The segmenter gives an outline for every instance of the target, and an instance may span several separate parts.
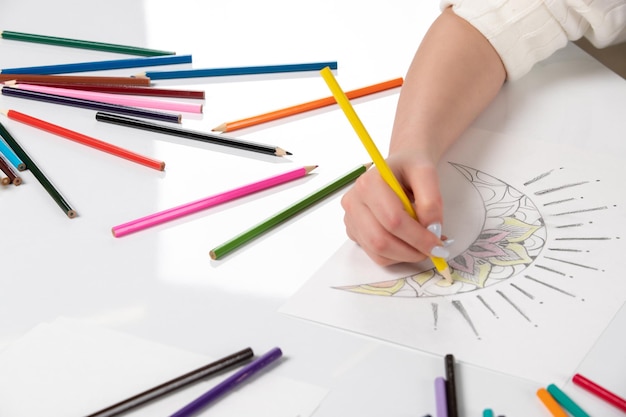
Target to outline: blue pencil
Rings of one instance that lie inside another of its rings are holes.
[[[25,163],[21,160],[13,150],[0,136],[0,153],[19,171],[25,171],[26,167]]]
[[[1,69],[0,73],[5,74],[26,74],[49,75],[72,73],[80,72],[106,70],[132,68],[163,65],[192,63],[192,55],[174,55],[170,56],[144,57],[114,60],[88,62],[30,67]]]
[[[171,417],[188,417],[194,415],[226,393],[233,390],[237,386],[269,365],[282,356],[281,348],[275,347],[226,379],[222,382],[193,401],[170,416]]]
[[[141,74],[146,76],[152,80],[177,79],[184,78],[211,77],[242,75],[249,75],[275,73],[314,71],[318,71],[328,66],[333,70],[337,70],[337,61],[325,62],[298,64],[272,65],[266,66],[231,67],[221,68],[196,69],[173,71],[152,71]]]

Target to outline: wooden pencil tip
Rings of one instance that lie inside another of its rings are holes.
[[[453,284],[453,279],[451,275],[450,271],[448,267],[447,267],[443,270],[439,271],[439,272],[446,280],[449,284]]]
[[[309,173],[318,167],[320,165],[309,165],[304,167],[307,174]]]
[[[77,216],[77,212],[74,210],[70,210],[67,212],[67,216],[70,218],[75,218]]]
[[[277,156],[293,155],[291,154],[293,153],[284,150],[284,149],[277,147],[275,149],[275,153],[273,153]]]
[[[228,124],[224,123],[216,127],[211,130],[214,131],[225,132],[226,130],[227,125]]]

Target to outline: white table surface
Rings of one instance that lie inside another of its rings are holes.
[[[25,184],[0,190],[0,346],[9,344],[40,323],[62,316],[83,318],[163,344],[216,357],[250,345],[258,354],[279,345],[288,359],[272,372],[330,389],[314,416],[420,416],[434,412],[433,379],[443,373],[443,358],[280,314],[276,311],[346,240],[338,194],[216,263],[208,255],[210,249],[368,159],[341,111],[328,109],[232,133],[243,138],[279,146],[293,153],[289,158],[266,157],[96,122],[93,111],[0,96],[0,109],[14,109],[165,161],[166,172],[155,171],[3,118],[3,122],[80,215],[69,220],[29,172],[22,175]],[[337,80],[347,90],[403,76],[423,35],[439,12],[437,1],[393,1],[375,4],[324,0],[316,2],[264,1],[110,1],[106,2],[5,0],[0,4],[0,29],[149,47],[193,55],[193,68],[226,67],[338,60]],[[626,82],[571,44],[537,67],[526,78],[507,86],[474,125],[490,131],[541,140],[566,142],[584,148],[626,157]],[[162,81],[156,85],[206,91],[204,115],[184,115],[183,127],[208,130],[224,122],[331,95],[321,77],[315,73]],[[549,415],[534,395],[539,382],[527,381],[460,363],[459,368],[459,400],[461,416],[478,416],[487,406],[508,417]],[[120,239],[111,237],[111,226],[309,163],[320,166],[310,178]],[[92,61],[128,57],[117,54],[0,40],[0,68]],[[626,395],[625,316],[624,308],[598,343],[602,356],[591,354],[581,366]],[[355,102],[356,110],[382,151],[386,149],[397,98],[398,90]],[[592,397],[580,399],[592,416],[623,415]],[[103,71],[96,75],[131,75],[142,70]]]

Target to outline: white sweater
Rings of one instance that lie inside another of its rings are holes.
[[[520,78],[530,70],[534,64],[548,57],[557,50],[563,47],[570,41],[585,37],[595,46],[600,48],[613,44],[626,41],[626,0],[440,0],[441,9],[451,6],[456,14],[469,22],[486,37],[500,55],[506,69],[508,80],[514,80]]]

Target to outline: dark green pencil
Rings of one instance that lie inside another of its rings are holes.
[[[340,189],[354,181],[370,167],[372,163],[368,163],[359,166],[341,177],[312,193],[281,211],[228,241],[210,251],[210,258],[217,260],[247,243],[276,226],[302,211]]]
[[[67,38],[42,35],[19,32],[7,31],[1,31],[0,36],[5,39],[35,43],[40,43],[66,47],[70,47],[133,55],[142,56],[154,56],[175,55],[175,52],[157,50],[132,46],[114,44]]]
[[[65,200],[34,162],[7,130],[1,122],[0,125],[0,135],[12,149],[17,156],[25,163],[27,169],[31,171],[33,175],[41,184],[59,206],[66,214],[69,218],[73,218],[77,216],[77,214]]]

